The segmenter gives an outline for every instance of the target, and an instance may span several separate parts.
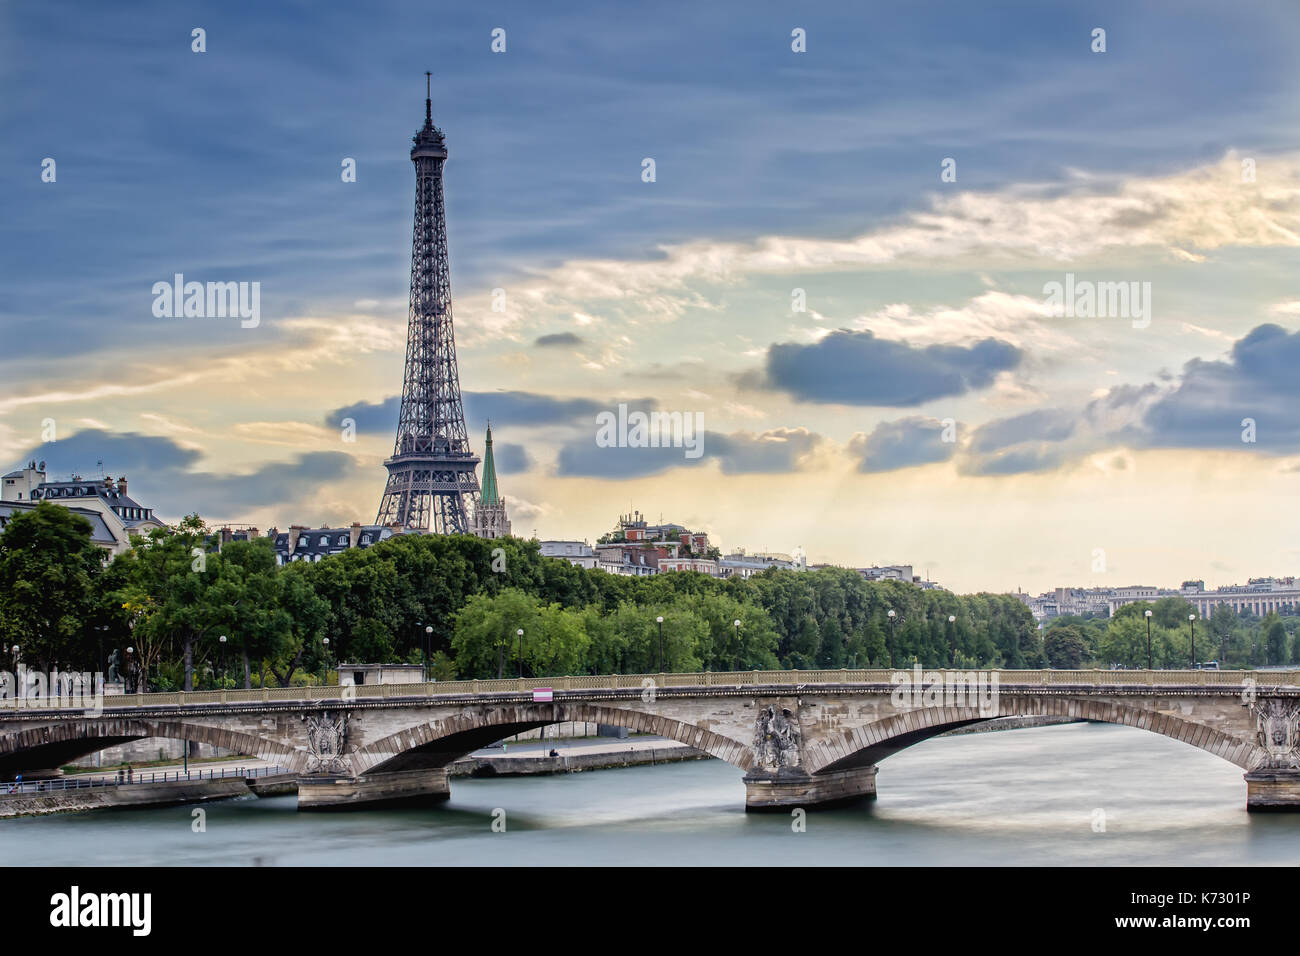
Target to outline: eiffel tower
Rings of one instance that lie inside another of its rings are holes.
[[[384,462],[389,474],[375,524],[397,524],[407,529],[452,534],[472,533],[471,517],[480,497],[476,469],[480,459],[469,450],[455,350],[443,189],[443,166],[448,155],[443,132],[432,124],[427,72],[426,116],[410,154],[416,170],[416,192],[407,347],[400,412],[393,456]]]

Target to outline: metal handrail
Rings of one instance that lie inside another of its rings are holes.
[[[211,781],[225,779],[245,779],[278,775],[290,772],[278,766],[253,768],[241,767],[209,768],[206,772],[202,770],[182,771],[142,771],[120,779],[113,777],[111,770],[107,776],[86,778],[66,777],[38,780],[0,782],[0,797],[24,794],[125,786],[149,785],[167,783]]]

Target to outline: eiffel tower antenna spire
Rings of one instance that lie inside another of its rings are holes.
[[[417,174],[407,344],[401,401],[394,453],[385,463],[389,474],[375,523],[396,524],[406,529],[451,534],[472,533],[471,516],[478,506],[479,488],[476,470],[479,460],[469,448],[455,350],[443,186],[443,169],[448,153],[443,132],[431,120],[431,73],[426,73],[426,121],[414,137],[410,155]]]

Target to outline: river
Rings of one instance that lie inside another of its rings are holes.
[[[740,770],[715,760],[529,778],[453,779],[451,801],[433,808],[299,815],[293,797],[241,799],[205,805],[206,830],[193,832],[193,807],[91,813],[0,821],[0,862],[25,865],[640,865],[948,865],[1300,864],[1300,815],[1247,814],[1241,770],[1211,755],[1164,737],[1124,726],[1073,724],[930,740],[881,762],[876,802],[807,814],[806,832],[793,832],[790,814],[746,814]],[[505,833],[492,832],[493,811],[505,810]]]

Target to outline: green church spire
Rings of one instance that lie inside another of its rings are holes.
[[[483,478],[481,496],[481,500],[484,504],[495,505],[499,502],[498,488],[493,453],[490,420],[487,427],[483,465]]]

